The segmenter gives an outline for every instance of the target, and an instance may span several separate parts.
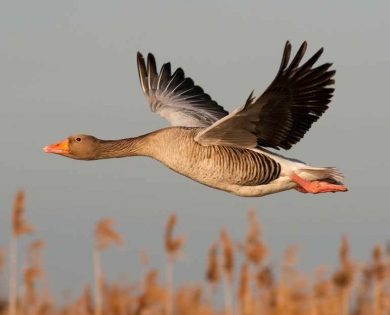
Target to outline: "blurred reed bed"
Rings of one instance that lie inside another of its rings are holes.
[[[98,221],[95,226],[94,235],[94,245],[91,251],[91,265],[93,266],[95,279],[92,290],[90,284],[85,284],[82,294],[69,302],[64,306],[57,306],[51,298],[43,266],[44,239],[33,240],[28,246],[21,267],[17,255],[17,241],[20,236],[33,233],[33,227],[24,217],[24,191],[19,191],[15,198],[11,219],[12,229],[10,238],[9,249],[0,248],[0,284],[4,286],[6,260],[9,267],[9,297],[0,301],[0,314],[21,315],[55,314],[64,315],[172,315],[252,315],[256,314],[275,315],[381,315],[390,314],[390,246],[385,247],[378,245],[374,246],[371,257],[367,263],[357,263],[350,256],[348,239],[345,235],[342,239],[338,255],[340,264],[333,272],[325,266],[320,266],[312,277],[297,271],[297,247],[293,246],[286,248],[282,261],[277,268],[269,263],[269,249],[263,240],[261,228],[253,209],[248,212],[248,228],[244,240],[235,242],[231,239],[226,229],[221,230],[219,239],[212,243],[205,258],[205,276],[202,284],[181,286],[175,289],[173,285],[175,262],[184,256],[185,235],[174,236],[174,231],[178,222],[177,215],[171,214],[167,220],[164,237],[165,261],[163,281],[159,279],[159,271],[148,267],[148,254],[142,250],[139,255],[142,265],[141,279],[135,279],[133,283],[116,282],[110,283],[106,281],[100,259],[103,251],[114,244],[124,246],[124,239],[114,228],[114,221],[108,218]],[[17,283],[18,273],[21,273],[21,283]]]

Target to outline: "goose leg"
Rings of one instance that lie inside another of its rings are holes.
[[[310,182],[303,179],[297,175],[293,173],[290,177],[292,181],[296,182],[300,187],[294,188],[298,191],[302,193],[311,193],[313,194],[331,192],[343,192],[348,191],[346,187],[342,185],[331,184],[326,182],[316,181]]]

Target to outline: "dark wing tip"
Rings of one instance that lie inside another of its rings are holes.
[[[145,65],[145,63],[143,55],[139,52],[137,52],[137,63],[138,71],[140,71],[141,66],[144,65]]]
[[[139,77],[140,83],[144,94],[147,94],[147,73],[145,61],[143,55],[139,52],[137,52],[137,66]]]
[[[305,64],[301,66],[301,71],[305,71],[310,70],[312,66],[316,63],[319,58],[320,58],[324,51],[324,48],[322,48],[318,50]]]
[[[278,73],[278,75],[282,73],[287,66],[290,58],[291,52],[291,47],[292,47],[290,42],[288,40],[285,45],[285,46],[281,63]]]
[[[324,48],[323,47],[320,49],[313,55],[312,59],[314,59],[314,63],[313,64],[320,58],[324,51]]]
[[[147,60],[147,69],[148,83],[149,89],[153,89],[155,88],[154,83],[156,82],[154,82],[157,76],[157,70],[156,61],[154,56],[152,53],[148,53]]]
[[[307,41],[303,42],[292,61],[286,70],[285,76],[286,75],[288,78],[291,74],[292,76],[296,70],[297,70],[302,59],[307,49]]]
[[[151,69],[152,70],[156,69],[156,61],[154,55],[152,53],[148,53],[147,58],[148,71],[149,73]]]
[[[155,57],[154,56],[152,53],[148,53],[147,57],[148,61],[151,60],[155,61]]]
[[[307,46],[308,46],[306,41],[304,41],[301,45],[300,49],[298,50],[301,51],[303,52],[303,55],[306,51],[307,50]]]
[[[178,67],[174,72],[172,75],[172,77],[176,77],[174,76],[178,75],[184,79],[185,75],[185,74],[184,70],[180,67]]]

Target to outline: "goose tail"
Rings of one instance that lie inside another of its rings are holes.
[[[334,167],[309,167],[306,165],[307,168],[301,168],[299,173],[300,175],[301,176],[307,180],[314,181],[316,180],[328,182],[328,183],[342,185],[344,182],[344,177],[342,173],[337,169]]]

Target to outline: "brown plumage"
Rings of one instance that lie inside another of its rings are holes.
[[[299,65],[305,53],[307,46],[305,41],[290,64],[291,45],[287,41],[280,68],[274,80],[262,95],[256,98],[250,96],[244,105],[229,114],[216,102],[189,78],[185,76],[184,72],[180,67],[171,75],[171,63],[164,64],[158,74],[154,56],[149,53],[146,64],[140,52],[137,56],[138,72],[142,89],[147,99],[151,110],[168,120],[173,127],[163,129],[138,137],[119,140],[101,140],[89,135],[73,135],[61,142],[45,147],[45,151],[80,160],[93,160],[134,156],[146,156],[154,158],[173,170],[202,184],[242,196],[261,196],[294,188],[301,192],[310,193],[346,191],[345,187],[341,185],[343,177],[336,169],[324,167],[316,168],[272,153],[261,147],[281,148],[288,149],[300,140],[313,124],[327,109],[334,90],[328,86],[334,84],[333,77],[336,71],[329,71],[330,63],[313,68],[314,64],[322,54],[322,48],[303,65]]]

